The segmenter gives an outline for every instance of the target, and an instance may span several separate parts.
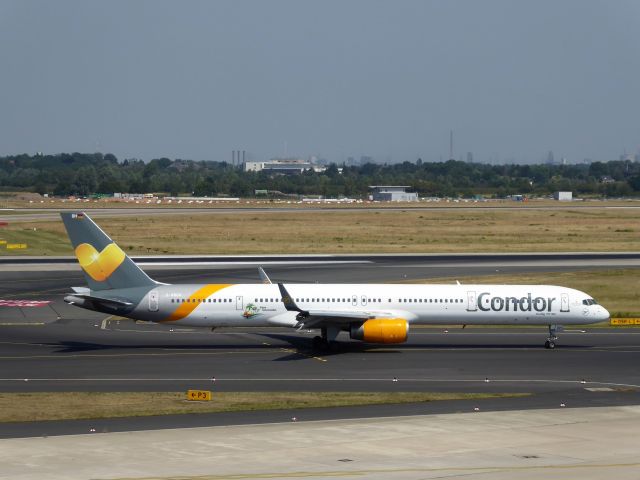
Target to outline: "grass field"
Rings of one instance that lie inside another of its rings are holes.
[[[530,395],[525,393],[451,393],[429,392],[228,392],[213,392],[212,400],[207,402],[191,402],[185,400],[185,393],[173,392],[42,392],[40,393],[0,393],[0,422],[13,422],[122,417],[177,414],[308,408],[382,404],[394,404],[452,400],[518,397]]]
[[[413,280],[405,283],[424,283],[428,284],[441,283],[453,283],[457,280],[464,284],[554,284],[577,289],[589,293],[611,313],[612,317],[640,317],[640,269],[614,269],[612,270],[578,271],[566,272],[546,272],[531,274],[506,275],[502,274],[480,276],[431,278],[420,281]]]
[[[640,251],[640,209],[567,209],[553,210],[504,209],[490,210],[428,210],[374,211],[365,209],[356,211],[315,211],[311,209],[292,212],[246,212],[149,216],[114,218],[100,218],[99,224],[127,252],[133,254],[248,254],[307,253],[411,253],[492,252]],[[47,222],[14,223],[0,229],[0,238],[12,243],[27,243],[30,247],[25,251],[0,249],[0,255],[67,255],[72,253],[60,220]]]

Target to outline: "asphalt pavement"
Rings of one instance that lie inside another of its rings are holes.
[[[367,345],[344,338],[337,350],[318,354],[311,347],[312,332],[276,328],[211,330],[142,323],[117,319],[64,304],[61,297],[73,286],[85,284],[79,270],[0,272],[2,298],[52,300],[51,307],[3,309],[0,324],[0,392],[59,391],[182,391],[192,388],[220,391],[413,391],[516,392],[532,394],[522,398],[482,400],[481,409],[502,410],[582,406],[638,404],[640,397],[640,370],[636,367],[640,352],[640,328],[570,329],[561,334],[556,351],[544,350],[545,328],[473,328],[448,327],[412,328],[408,342],[400,345]],[[422,278],[504,272],[554,271],[552,265],[519,262],[497,266],[491,262],[473,264],[408,260],[344,264],[277,264],[267,270],[274,280],[289,282],[374,282],[409,281]],[[111,431],[201,425],[272,422],[289,418],[292,412],[257,412],[251,413],[158,417],[12,425],[0,425],[0,436],[12,436],[84,432],[87,427]],[[347,418],[463,411],[476,407],[472,401],[309,410],[293,413],[306,418]],[[164,282],[259,282],[255,267],[250,265],[187,268],[154,268],[151,276]],[[587,268],[579,265],[554,267],[558,270]]]

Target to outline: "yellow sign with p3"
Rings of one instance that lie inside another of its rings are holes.
[[[192,401],[210,401],[212,397],[211,392],[212,391],[196,390],[188,390],[187,393],[187,400]]]

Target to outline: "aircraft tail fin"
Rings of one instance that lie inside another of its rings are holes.
[[[91,219],[87,214],[82,212],[70,213],[64,212],[61,216],[68,235],[74,249],[75,255],[82,269],[90,289],[96,291],[103,290],[129,288],[158,285],[153,280],[130,259],[123,250],[118,247]]]

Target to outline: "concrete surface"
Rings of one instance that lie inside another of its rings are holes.
[[[640,477],[640,406],[453,414],[393,418],[361,419],[131,432],[39,438],[0,440],[0,479],[183,479],[321,478],[420,479],[463,477],[478,479],[537,479],[562,478],[636,480]]]

